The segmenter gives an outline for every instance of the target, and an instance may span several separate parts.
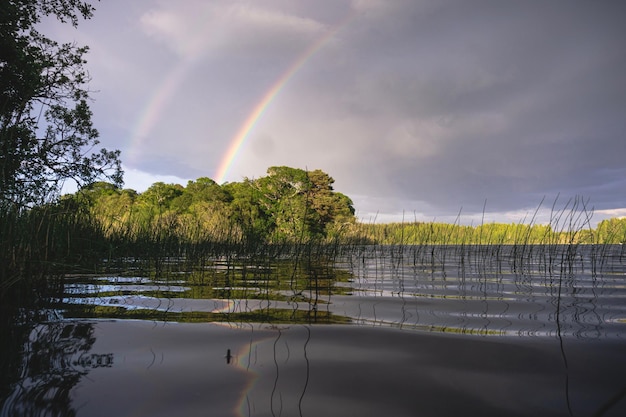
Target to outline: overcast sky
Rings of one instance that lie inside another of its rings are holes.
[[[187,180],[207,176],[217,180],[218,170],[237,135],[274,86],[281,85],[249,130],[223,181],[236,181],[263,176],[268,167],[277,165],[324,170],[336,180],[335,189],[353,198],[358,216],[365,221],[416,220],[454,221],[460,210],[462,223],[479,222],[485,207],[485,221],[517,222],[530,215],[544,198],[547,211],[559,193],[559,205],[579,195],[595,210],[594,220],[626,214],[626,1],[326,0],[104,0],[96,4],[94,19],[80,23],[78,28],[46,22],[41,30],[50,36],[91,46],[87,66],[92,77],[94,121],[105,147],[121,149],[127,187],[142,191],[155,181],[186,184]]]

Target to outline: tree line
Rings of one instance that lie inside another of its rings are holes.
[[[417,245],[421,244],[434,245],[509,245],[592,244],[622,244],[626,242],[626,218],[612,218],[600,221],[596,227],[560,228],[550,224],[500,223],[488,223],[476,226],[433,222],[417,222],[378,224],[368,224],[360,223],[358,229],[361,236],[361,240],[370,243],[396,245]]]
[[[65,204],[72,203],[74,208],[83,207],[98,224],[106,237],[132,239],[141,234],[149,236],[174,236],[185,241],[289,243],[308,242],[312,240],[350,244],[426,245],[613,244],[622,244],[626,239],[626,218],[614,218],[601,221],[595,229],[589,226],[590,214],[579,210],[575,205],[554,214],[552,224],[514,223],[487,223],[473,226],[435,222],[411,222],[380,224],[358,222],[350,197],[333,190],[334,179],[321,170],[309,171],[283,166],[269,168],[265,177],[220,185],[206,176],[190,182],[186,185],[155,183],[143,193],[121,188],[111,183],[98,182],[62,199]]]
[[[220,185],[205,176],[185,185],[156,182],[141,194],[131,189],[122,189],[114,184],[105,182],[97,182],[61,199],[60,204],[73,210],[86,210],[101,229],[106,238],[118,238],[135,239],[138,235],[173,236],[186,241],[253,242],[302,242],[314,239],[327,239],[339,236],[343,230],[355,223],[353,203],[349,197],[333,189],[334,179],[321,170],[308,171],[284,166],[269,167],[266,176]]]

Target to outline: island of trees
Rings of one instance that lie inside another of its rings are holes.
[[[185,185],[155,183],[142,193],[129,189],[122,189],[111,183],[97,182],[73,194],[63,196],[58,204],[72,212],[82,212],[97,225],[103,236],[121,241],[141,238],[162,239],[175,237],[178,241],[252,244],[278,242],[301,242],[336,239],[355,224],[354,208],[349,197],[333,190],[334,179],[321,170],[308,171],[284,166],[269,167],[266,176],[220,185],[205,176]]]

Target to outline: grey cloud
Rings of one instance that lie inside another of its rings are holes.
[[[372,109],[398,119],[388,125],[390,129],[412,118],[418,126],[440,121],[452,131],[445,137],[436,138],[437,153],[427,152],[425,158],[419,158],[420,130],[415,128],[415,152],[402,155],[384,151],[394,146],[380,146],[381,137],[370,137],[369,148],[376,152],[380,169],[375,176],[385,176],[388,187],[378,192],[428,200],[438,209],[489,198],[502,210],[511,210],[544,193],[588,193],[606,207],[609,202],[624,206],[624,183],[610,181],[607,171],[614,173],[622,165],[624,124],[622,115],[626,113],[624,80],[625,50],[620,45],[626,34],[620,21],[622,8],[613,2],[604,8],[584,3],[491,3],[482,8],[479,1],[430,8],[421,16],[419,8],[370,22],[380,24],[370,31],[360,30],[360,43],[353,55],[363,68],[353,86],[353,107],[365,114]]]
[[[586,195],[598,210],[626,208],[625,156],[626,108],[626,6],[621,2],[443,0],[413,1],[349,0],[273,0],[265,2],[221,1],[196,1],[197,8],[215,11],[202,29],[208,37],[183,82],[176,88],[136,165],[145,171],[188,178],[212,175],[230,141],[254,108],[299,56],[337,23],[350,16],[346,24],[291,77],[252,130],[229,180],[262,175],[268,166],[278,164],[324,169],[337,180],[336,189],[358,197],[357,210],[376,213],[375,204],[388,214],[417,211],[427,217],[454,216],[461,206],[467,215],[481,212],[486,199],[491,212],[519,212],[535,206],[544,197]],[[96,117],[115,136],[130,131],[152,90],[180,62],[170,46],[175,42],[184,50],[185,31],[177,38],[151,38],[141,31],[138,18],[152,10],[173,10],[186,17],[179,3],[151,2],[133,6],[129,17],[123,13],[125,2],[107,2],[86,31],[104,51],[95,62],[94,76],[107,73],[105,100],[95,105]],[[125,22],[124,39],[105,33],[118,22]],[[127,68],[119,73],[112,70],[114,62]],[[123,138],[102,138],[123,146]]]

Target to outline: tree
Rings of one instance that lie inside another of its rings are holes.
[[[344,195],[333,191],[334,179],[321,170],[307,171],[300,169],[281,166],[267,169],[268,175],[259,179],[254,182],[262,208],[273,221],[277,237],[281,238],[298,239],[325,236],[331,226],[336,222],[349,221],[353,219],[354,211],[351,200]]]
[[[85,86],[89,80],[84,57],[89,48],[68,43],[60,44],[39,33],[34,27],[46,16],[55,16],[59,21],[77,26],[79,18],[90,19],[95,9],[86,2],[75,0],[4,0],[0,13],[0,202],[16,204],[21,207],[39,204],[57,196],[64,181],[73,179],[80,187],[100,179],[107,179],[120,186],[122,182],[120,151],[96,150],[99,134],[92,124],[92,113],[88,105],[89,93]]]
[[[272,231],[274,226],[268,211],[264,209],[260,196],[254,181],[245,178],[243,182],[236,182],[224,184],[223,188],[229,195],[229,202],[228,207],[230,224],[234,227],[240,228],[245,239],[249,241],[260,241],[268,237]]]
[[[309,236],[307,216],[313,212],[309,210],[308,194],[311,186],[305,170],[283,166],[268,167],[267,175],[256,180],[252,183],[257,191],[256,195],[262,209],[267,217],[271,219],[275,236],[280,239],[300,239]]]
[[[626,240],[626,218],[611,218],[600,221],[596,229],[597,241],[606,244],[623,244]]]
[[[324,172],[318,169],[307,173],[311,185],[309,198],[311,209],[318,215],[318,222],[310,227],[318,234],[323,234],[328,231],[328,227],[332,226],[336,222],[340,223],[351,222],[354,218],[354,210],[352,200],[345,195],[334,191],[333,188],[334,179]]]
[[[221,186],[211,179],[206,177],[202,177],[194,181],[188,181],[186,192],[190,194],[192,202],[208,202],[217,201],[228,202],[230,198],[227,192],[223,190]]]
[[[144,192],[139,197],[140,201],[144,202],[149,206],[157,209],[157,212],[162,212],[171,208],[172,202],[183,194],[184,187],[179,184],[166,184],[162,182],[155,182]]]

